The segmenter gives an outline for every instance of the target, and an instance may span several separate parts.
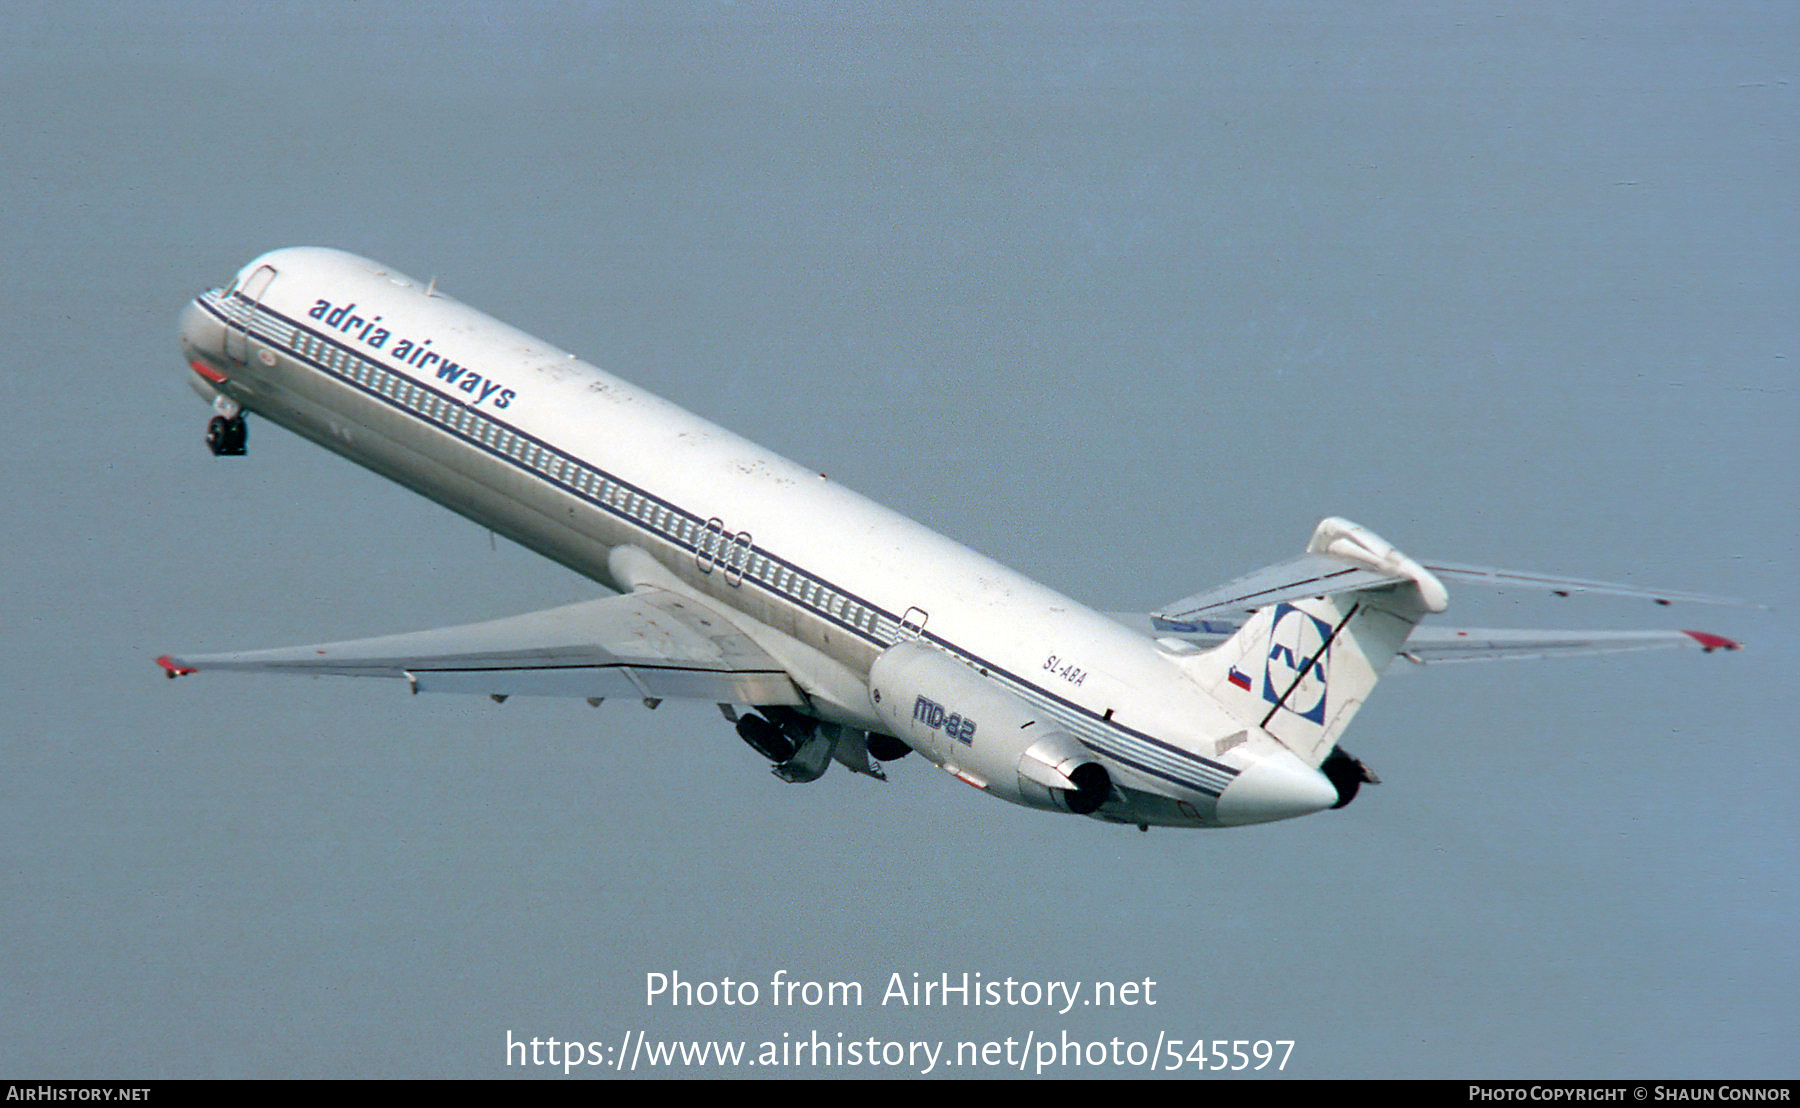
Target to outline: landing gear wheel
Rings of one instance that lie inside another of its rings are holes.
[[[209,422],[205,442],[214,456],[240,456],[245,453],[247,438],[247,423],[240,415],[229,419],[222,416],[214,416]]]

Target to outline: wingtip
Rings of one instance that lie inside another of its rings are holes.
[[[180,665],[168,654],[157,657],[156,662],[165,672],[165,676],[170,679],[188,675],[196,672],[193,668]]]
[[[1740,642],[1713,633],[1684,629],[1683,633],[1693,638],[1704,651],[1709,653],[1718,650],[1738,651],[1743,648]]]

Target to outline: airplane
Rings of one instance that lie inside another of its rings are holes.
[[[297,648],[158,657],[168,678],[215,670],[403,679],[413,692],[529,696],[710,701],[785,782],[817,781],[833,763],[885,781],[882,765],[914,752],[972,787],[1021,806],[1138,827],[1231,827],[1345,807],[1375,776],[1339,739],[1391,661],[1430,663],[1684,646],[1737,651],[1739,642],[1700,630],[1546,631],[1439,628],[1422,622],[1448,608],[1446,583],[1715,603],[1721,598],[1411,558],[1367,528],[1334,516],[1318,523],[1301,555],[1143,614],[1105,613],[1086,606],[679,407],[379,263],[332,249],[302,247],[268,252],[183,309],[179,327],[189,382],[213,410],[205,440],[215,456],[246,454],[248,412],[315,442],[595,581],[614,595],[489,622]]]

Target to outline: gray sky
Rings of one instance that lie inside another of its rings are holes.
[[[0,40],[2,312],[7,324],[4,545],[11,629],[0,793],[0,1074],[16,1076],[506,1076],[504,1038],[862,1038],[1295,1039],[1287,1073],[1305,1076],[1794,1076],[1799,761],[1791,706],[1796,512],[1796,8],[1708,5],[1088,5],[24,6]],[[1749,641],[1743,655],[1659,654],[1406,672],[1380,687],[1347,742],[1386,779],[1347,810],[1257,829],[1144,834],[1000,805],[909,759],[884,786],[837,772],[808,788],[778,783],[709,708],[413,697],[386,683],[159,678],[158,652],[277,645],[470,621],[591,597],[596,587],[265,423],[242,461],[210,458],[172,333],[181,303],[268,247],[328,244],[382,259],[869,494],[1100,608],[1142,609],[1298,551],[1321,515],[1346,514],[1415,553],[1764,600],[1771,612],[1452,597],[1457,622],[1705,627]],[[874,1002],[891,972],[1157,983],[1156,1005],[1108,1010],[897,1009]],[[864,1007],[829,1011],[646,1008],[646,973],[766,981],[776,972],[867,987]]]

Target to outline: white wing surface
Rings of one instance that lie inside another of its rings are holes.
[[[715,610],[695,600],[654,588],[483,623],[359,640],[246,652],[169,656],[157,659],[171,678],[199,671],[240,671],[407,679],[415,692],[464,692],[500,696],[521,695],[695,699],[722,703],[801,706],[806,700],[783,667]]]

